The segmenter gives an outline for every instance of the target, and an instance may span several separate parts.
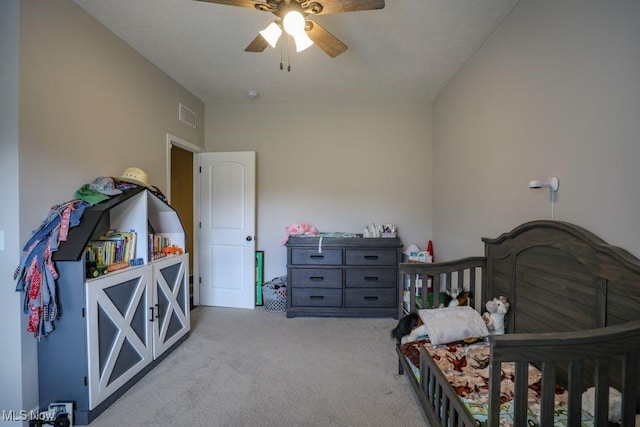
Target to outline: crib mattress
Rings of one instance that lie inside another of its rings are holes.
[[[478,422],[480,426],[486,426],[488,417],[490,347],[488,342],[481,342],[470,344],[459,342],[435,346],[426,339],[400,345],[401,350],[405,357],[409,361],[416,378],[419,382],[419,359],[420,347],[424,346],[430,355],[471,414]],[[513,416],[514,412],[514,407],[512,403],[514,392],[515,363],[503,363],[502,368],[500,422],[500,426],[514,426]],[[539,426],[541,378],[541,372],[535,367],[529,364],[528,381],[528,416],[529,426]],[[567,426],[567,405],[568,393],[563,387],[556,385],[554,426]],[[593,418],[583,412],[582,426],[593,426]]]

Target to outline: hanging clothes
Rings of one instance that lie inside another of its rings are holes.
[[[59,276],[51,255],[58,249],[60,243],[67,240],[69,229],[79,224],[84,210],[92,204],[81,199],[74,200],[61,204],[52,207],[40,227],[32,233],[31,237],[24,247],[21,262],[13,277],[17,282],[16,291],[24,292],[23,312],[28,315],[27,331],[33,333],[35,338],[39,339],[54,331],[54,322],[58,317],[60,313],[56,289],[56,281]]]

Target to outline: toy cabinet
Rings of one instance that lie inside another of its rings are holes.
[[[60,276],[57,285],[61,316],[55,323],[55,330],[38,343],[39,394],[40,404],[44,409],[53,401],[74,402],[74,420],[76,424],[87,424],[97,416],[188,337],[190,329],[188,270],[188,254],[174,255],[155,260],[149,258],[147,233],[153,233],[168,237],[174,245],[184,248],[184,232],[177,214],[173,209],[144,188],[138,187],[88,209],[83,214],[80,224],[70,230],[68,240],[61,244],[54,257]],[[87,279],[83,251],[89,241],[95,239],[109,229],[132,230],[136,231],[136,257],[142,259],[141,264],[106,274],[93,279]]]

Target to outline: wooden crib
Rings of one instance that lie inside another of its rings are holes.
[[[489,336],[488,414],[482,423],[470,413],[468,402],[463,402],[424,346],[420,348],[419,368],[413,367],[399,344],[397,348],[401,375],[405,371],[431,426],[498,426],[501,416],[501,367],[508,362],[514,363],[512,413],[514,425],[525,426],[531,421],[528,394],[527,373],[530,366],[535,366],[541,373],[538,424],[544,426],[554,425],[554,395],[558,384],[568,392],[566,418],[569,426],[579,426],[584,416],[581,399],[586,388],[595,387],[594,425],[607,425],[609,386],[622,392],[622,426],[635,426],[635,414],[640,407],[638,373],[640,345],[640,261],[625,250],[609,245],[588,231],[572,224],[554,221],[533,221],[521,225],[495,239],[484,238],[485,256],[440,263],[401,263],[399,270],[400,290],[399,317],[421,308],[431,308],[439,303],[438,291],[462,289],[471,291],[474,297],[472,305],[479,311],[484,311],[485,302],[503,294],[509,298],[510,308],[506,318],[507,334]]]

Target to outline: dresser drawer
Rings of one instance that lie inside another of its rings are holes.
[[[291,263],[295,265],[342,265],[342,251],[339,249],[327,249],[319,253],[317,249],[291,249]]]
[[[352,268],[346,270],[346,278],[345,285],[347,288],[352,287],[380,288],[396,288],[397,278],[397,270],[388,268],[387,269],[365,268]]]
[[[342,289],[314,288],[295,288],[290,289],[291,295],[291,305],[294,307],[342,307]]]
[[[350,288],[352,289],[346,289],[345,299],[346,297],[345,307],[353,307],[364,308],[368,307],[375,308],[392,308],[396,307],[397,293],[396,289],[386,288]]]
[[[396,265],[398,261],[397,258],[397,251],[393,249],[346,249],[346,265],[373,265],[377,266],[382,265]]]
[[[342,288],[342,269],[324,268],[325,269],[316,268],[295,268],[291,270],[290,283],[292,287],[299,287]]]

